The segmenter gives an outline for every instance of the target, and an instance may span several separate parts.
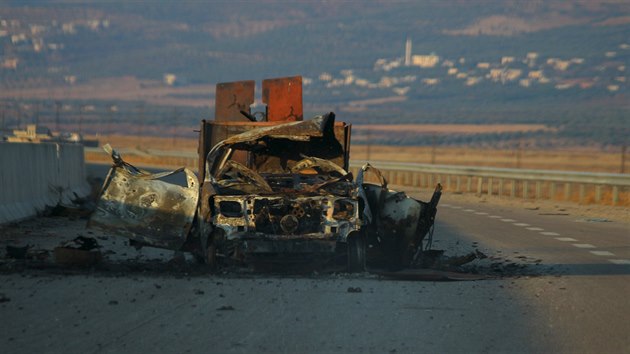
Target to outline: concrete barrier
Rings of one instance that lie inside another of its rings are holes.
[[[17,221],[34,216],[46,208],[55,206],[59,204],[66,204],[79,197],[86,197],[90,192],[90,188],[86,180],[83,146],[71,144],[41,143],[6,143],[0,142],[0,224]]]

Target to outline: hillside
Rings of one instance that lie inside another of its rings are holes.
[[[333,109],[354,124],[490,123],[544,124],[557,129],[537,135],[540,140],[577,144],[620,145],[630,136],[628,74],[630,59],[630,3],[616,0],[580,1],[445,1],[399,2],[379,1],[357,2],[336,1],[291,3],[280,1],[234,2],[178,2],[72,1],[52,0],[48,1],[5,1],[0,7],[0,88],[7,125],[33,120],[36,114],[51,122],[56,101],[62,101],[69,107],[61,119],[71,126],[76,126],[85,105],[104,111],[113,105],[131,107],[127,119],[141,125],[139,111],[153,111],[159,124],[173,124],[173,111],[179,111],[177,123],[192,126],[212,114],[212,86],[218,82],[295,75],[304,75],[306,116]],[[402,137],[392,143],[421,144],[424,138]],[[513,140],[515,135],[481,136],[492,141]],[[88,118],[84,130],[97,130]],[[408,58],[405,51],[407,37],[411,45]],[[454,143],[472,143],[463,138]]]

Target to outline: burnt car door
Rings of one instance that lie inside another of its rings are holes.
[[[366,238],[368,250],[367,258],[370,263],[378,263],[395,268],[410,266],[424,248],[430,247],[430,235],[434,222],[442,187],[438,183],[430,201],[425,202],[409,197],[405,193],[389,189],[387,181],[381,171],[366,163],[360,170],[356,180],[359,196],[364,201],[363,216],[364,222],[363,231]],[[365,181],[367,172],[376,177],[377,183],[369,183]],[[429,235],[429,239],[423,244],[427,235]]]
[[[118,153],[106,144],[105,149],[111,155],[114,162],[105,180],[99,196],[96,208],[89,221],[88,226],[111,232],[117,235],[126,237],[143,245],[176,250],[180,250],[186,241],[194,220],[197,208],[199,191],[197,178],[191,170],[183,168],[173,171],[155,174],[136,168],[123,160]],[[161,180],[166,177],[180,174],[185,175],[186,180],[185,185],[179,185]]]

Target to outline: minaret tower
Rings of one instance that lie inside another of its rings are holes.
[[[410,37],[407,37],[406,41],[405,50],[405,57],[404,64],[405,66],[409,66],[411,65],[412,41]]]

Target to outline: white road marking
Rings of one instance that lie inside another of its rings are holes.
[[[609,259],[608,261],[615,264],[624,265],[630,265],[630,260],[626,259]]]
[[[542,235],[549,236],[558,236],[561,234],[554,232],[541,232]]]
[[[488,213],[484,212],[475,212],[476,215],[488,215]]]
[[[441,206],[446,207],[452,207],[452,205],[448,204],[441,204]]]
[[[554,239],[565,242],[572,242],[579,241],[573,238],[565,237],[558,237]]]
[[[595,248],[597,247],[591,244],[574,244],[572,245],[578,248],[585,248],[583,249],[591,248]]]
[[[452,206],[453,209],[460,209],[463,207],[459,206]]]
[[[517,220],[509,219],[501,219],[501,221],[506,222],[514,222]]]
[[[462,211],[469,212],[475,212],[475,210],[471,209],[465,209]]]
[[[489,218],[501,219],[502,217],[503,216],[492,215],[488,217],[491,217]]]
[[[543,231],[544,229],[537,227],[528,227],[527,230],[536,231]]]
[[[591,251],[589,252],[595,255],[602,256],[614,256],[614,253],[607,251]]]
[[[512,225],[524,227],[529,226],[530,226],[530,224],[524,223],[515,223]]]

